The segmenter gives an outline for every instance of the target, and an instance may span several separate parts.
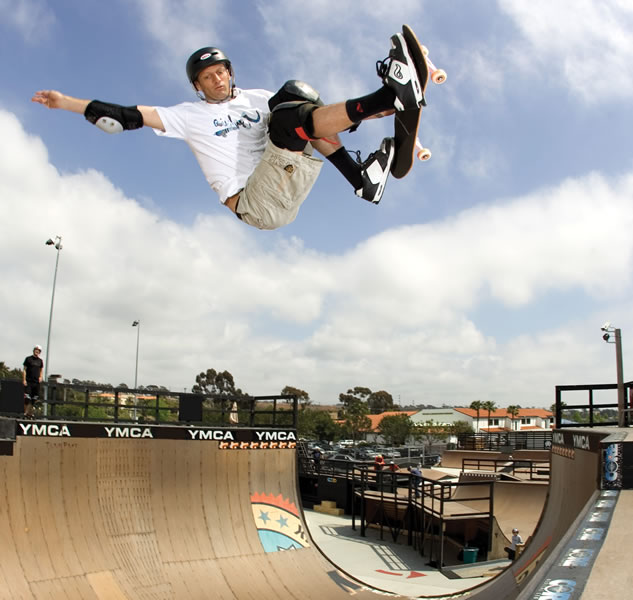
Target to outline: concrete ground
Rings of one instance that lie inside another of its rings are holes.
[[[366,538],[360,537],[360,523],[356,521],[356,530],[352,530],[352,520],[350,516],[334,516],[305,509],[304,514],[311,536],[326,557],[340,569],[371,587],[406,596],[427,596],[453,594],[484,583],[502,571],[510,563],[506,560],[447,567],[441,572],[427,565],[428,559],[406,544],[406,538],[400,537],[399,543],[392,542],[388,529],[383,530],[383,540],[379,540],[379,529],[367,528]]]

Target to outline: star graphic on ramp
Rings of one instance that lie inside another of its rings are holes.
[[[284,516],[280,516],[277,522],[279,525],[280,529],[285,528],[283,527],[288,527],[288,519],[283,517]]]
[[[270,519],[268,515],[268,512],[260,511],[260,514],[259,519],[260,519],[265,523],[267,523]]]

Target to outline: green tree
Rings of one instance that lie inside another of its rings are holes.
[[[369,409],[366,401],[355,395],[352,390],[348,390],[348,394],[340,394],[339,397],[344,406],[340,413],[341,418],[344,420],[346,428],[349,432],[355,446],[356,440],[360,438],[361,432],[368,430],[371,426],[371,421],[368,417]],[[367,390],[369,392],[366,396],[372,393]],[[354,388],[355,391],[360,388]]]
[[[308,406],[311,402],[310,398],[309,393],[297,388],[290,386],[286,386],[281,390],[281,395],[295,395],[299,403],[302,407]],[[290,403],[291,399],[286,402]]]
[[[5,362],[0,361],[0,379],[22,379],[22,370],[17,368],[11,368],[4,363]]]
[[[208,369],[196,376],[196,382],[191,389],[193,393],[212,396],[212,398],[203,400],[203,422],[207,424],[223,424],[222,410],[227,415],[231,408],[231,398],[237,398],[238,408],[250,410],[251,399],[249,395],[236,386],[233,375],[226,370],[221,372],[214,369]],[[273,416],[269,414],[255,415],[255,424],[262,425],[268,424]]]
[[[480,431],[479,430],[479,422],[480,412],[483,407],[483,403],[479,400],[475,400],[477,401],[473,401],[470,405],[470,410],[475,410],[477,415],[477,423],[476,432]]]
[[[474,430],[471,424],[466,421],[454,421],[448,428],[451,435],[470,434],[474,433]]]
[[[303,407],[298,414],[298,423],[297,427],[299,436],[309,439],[314,439],[326,441],[334,441],[341,438],[341,427],[333,420],[328,412],[309,407]]]
[[[383,390],[376,392],[371,392],[367,399],[369,409],[372,414],[378,414],[388,410],[394,410],[394,401],[392,395]]]
[[[518,428],[515,423],[515,421],[519,414],[521,407],[518,405],[511,405],[507,407],[506,411],[511,417],[511,429],[517,430]]]
[[[367,402],[372,393],[370,389],[365,387],[357,386],[352,389],[348,389],[347,393],[343,393],[339,394],[339,401],[343,406],[343,411],[347,406],[347,405],[358,400],[367,404]]]
[[[206,373],[205,371],[196,376],[196,382],[192,388],[192,393],[221,396],[243,397],[247,395],[241,389],[236,388],[234,378],[230,372],[226,371],[219,372],[214,369],[207,369]]]
[[[486,401],[482,403],[482,409],[487,411],[488,419],[488,428],[490,428],[491,427],[490,418],[491,413],[495,411],[497,407],[495,402],[493,401]]]
[[[416,424],[415,433],[416,438],[422,442],[430,450],[434,443],[445,440],[448,436],[449,432],[446,427],[430,419],[423,423]]]
[[[397,446],[404,445],[414,429],[414,425],[409,416],[405,414],[390,415],[383,418],[380,423],[379,430],[386,443],[391,446]]]

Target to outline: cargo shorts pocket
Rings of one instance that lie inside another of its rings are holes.
[[[261,195],[260,199],[264,204],[288,210],[292,209],[297,203],[297,196],[303,193],[303,179],[299,166],[287,161],[277,159],[284,158],[273,155],[263,158],[259,166],[257,186]]]

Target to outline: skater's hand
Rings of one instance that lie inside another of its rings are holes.
[[[90,101],[85,99],[80,99],[69,96],[55,90],[40,90],[34,94],[31,100],[52,109],[62,109],[73,112],[83,114]]]
[[[39,103],[49,108],[61,108],[62,101],[64,96],[61,92],[54,90],[41,90],[36,92],[33,96],[31,100],[34,102]]]

